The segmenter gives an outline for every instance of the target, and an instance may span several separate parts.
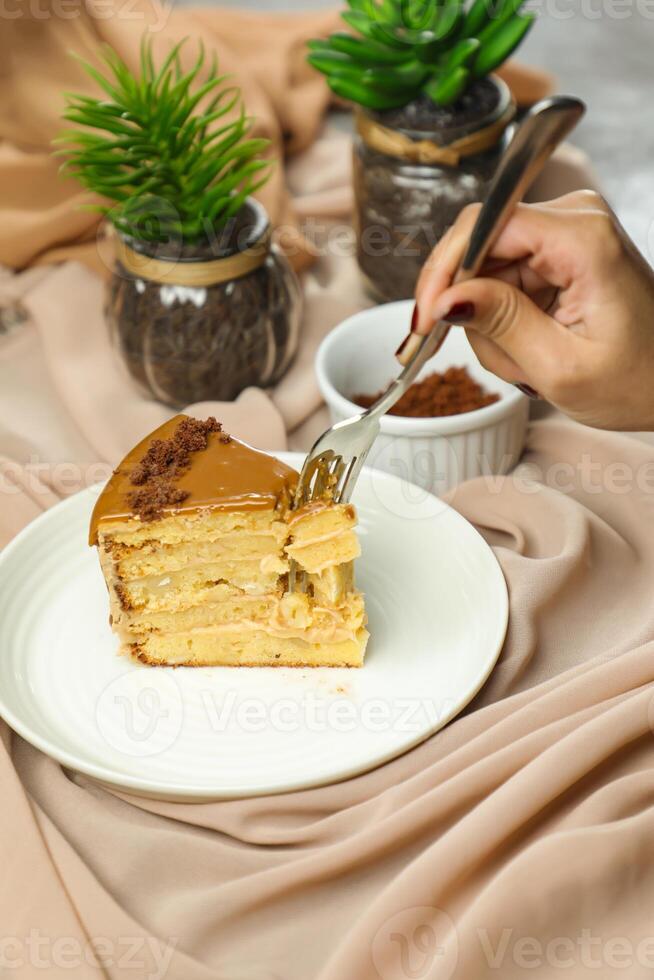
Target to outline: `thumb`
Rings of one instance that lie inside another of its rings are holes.
[[[492,341],[514,361],[533,381],[545,382],[550,374],[555,372],[569,352],[571,337],[569,330],[540,309],[526,294],[503,280],[490,278],[480,278],[452,286],[438,298],[433,311],[434,323],[442,320],[476,331]]]

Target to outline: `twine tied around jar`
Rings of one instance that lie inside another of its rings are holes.
[[[270,250],[272,233],[269,226],[262,236],[248,248],[231,255],[200,261],[179,258],[161,259],[138,252],[129,246],[123,239],[116,235],[115,240],[116,258],[127,271],[138,278],[145,279],[164,285],[174,285],[190,287],[205,287],[223,283],[244,277],[259,268],[264,262]]]
[[[356,125],[358,133],[369,147],[381,153],[414,163],[423,164],[441,164],[452,167],[458,166],[461,158],[481,153],[495,146],[502,134],[515,115],[515,105],[512,99],[499,117],[480,129],[456,140],[447,145],[441,145],[430,139],[414,140],[399,131],[383,126],[358,108],[356,112]]]

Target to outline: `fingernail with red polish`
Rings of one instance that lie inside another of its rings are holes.
[[[475,309],[473,303],[469,302],[455,303],[448,312],[441,318],[445,321],[457,325],[461,325],[468,322],[474,318],[475,314]]]
[[[415,334],[419,318],[419,311],[418,304],[415,302],[411,323],[410,332],[400,345],[395,353],[395,357],[400,357],[405,351],[410,341],[412,341],[412,336]]]
[[[401,343],[397,349],[395,353],[395,357],[399,357],[405,350],[408,344],[411,339],[411,334],[408,334]]]
[[[532,387],[530,385],[521,383],[516,383],[515,386],[525,395],[531,399],[536,400],[541,398],[540,394]]]
[[[402,364],[406,364],[422,346],[424,338],[412,331],[400,345],[395,355]]]

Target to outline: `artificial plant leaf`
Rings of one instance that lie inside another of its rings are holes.
[[[361,79],[364,83],[384,91],[396,92],[403,89],[408,89],[418,94],[419,90],[429,73],[428,67],[419,61],[415,61],[400,67],[373,68],[365,70]]]
[[[375,41],[358,39],[344,32],[337,32],[329,37],[329,50],[348,55],[359,64],[368,64],[374,66],[388,64],[400,64],[413,57],[411,50],[406,47],[402,49],[391,48]]]
[[[64,116],[75,127],[64,130],[56,142],[56,152],[65,158],[61,171],[74,175],[82,185],[114,202],[109,218],[114,224],[152,241],[157,239],[158,229],[205,233],[207,210],[220,223],[227,207],[232,207],[234,198],[265,180],[271,163],[259,157],[270,143],[262,138],[246,138],[252,124],[241,108],[240,116],[222,125],[219,121],[237,106],[241,93],[219,74],[215,54],[207,64],[208,78],[200,83],[198,75],[207,62],[202,45],[191,69],[184,72],[179,55],[184,42],[173,46],[158,68],[155,64],[151,40],[145,40],[141,46],[139,75],[133,75],[112,49],[104,49],[106,76],[90,65],[88,73],[102,89],[102,98],[67,94]]]
[[[527,15],[514,15],[511,19],[494,24],[484,39],[472,66],[475,77],[484,77],[505,61],[520,43],[530,29],[535,19],[533,14]]]
[[[468,83],[470,76],[470,71],[463,67],[457,67],[452,70],[442,75],[434,81],[429,83],[425,90],[427,95],[438,105],[449,105],[453,103],[458,99],[465,89]]]
[[[458,67],[467,65],[482,45],[477,38],[463,38],[452,48],[447,53],[443,58],[443,71],[448,72]]]
[[[350,11],[341,14],[342,19],[360,34],[369,39],[390,47],[400,50],[405,49],[405,42],[398,37],[390,26],[386,27],[358,12]]]
[[[514,16],[526,0],[495,0],[488,23],[476,34],[483,46],[485,41],[493,36],[499,26]]]
[[[380,111],[392,108],[398,108],[407,104],[407,98],[405,92],[392,94],[381,92],[372,88],[361,81],[349,78],[343,78],[335,74],[328,77],[328,84],[335,94],[342,98],[359,104],[367,108]]]
[[[480,31],[490,22],[493,2],[493,0],[474,0],[466,13],[461,33],[466,37],[477,37]]]

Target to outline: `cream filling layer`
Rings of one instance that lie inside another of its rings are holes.
[[[139,634],[121,630],[117,631],[123,643],[142,642],[148,635],[165,637],[178,636],[188,637],[199,636],[233,636],[238,637],[245,633],[260,633],[281,639],[302,640],[311,644],[321,644],[328,645],[343,642],[356,640],[360,629],[348,629],[344,627],[336,627],[330,630],[316,628],[298,629],[284,629],[265,627],[262,623],[254,621],[244,621],[238,624],[223,624],[214,626],[198,627],[178,633],[154,634]]]
[[[245,599],[220,602],[204,607],[171,614],[166,613],[149,616],[119,615],[115,620],[115,627],[125,643],[131,638],[138,638],[145,634],[192,634],[196,633],[235,634],[256,631],[283,638],[307,638],[311,643],[338,642],[352,638],[365,624],[366,619],[362,594],[353,591],[339,607],[331,607],[315,603],[313,599],[305,595],[270,596],[255,602]]]

